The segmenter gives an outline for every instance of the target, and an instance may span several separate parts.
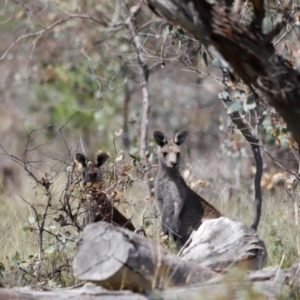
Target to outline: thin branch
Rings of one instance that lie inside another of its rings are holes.
[[[144,57],[142,45],[138,32],[136,32],[136,28],[135,17],[139,12],[141,8],[143,2],[139,0],[139,3],[135,10],[126,20],[126,24],[133,39],[133,41],[136,51],[138,59],[138,63],[140,67],[141,71],[141,83],[143,98],[142,118],[141,123],[140,149],[140,154],[141,158],[146,158],[146,153],[148,141],[148,123],[150,106],[149,103],[148,80],[149,76],[149,69]]]
[[[96,18],[88,15],[80,14],[70,14],[70,15],[51,24],[51,25],[44,29],[31,33],[19,36],[7,49],[2,55],[0,58],[0,61],[4,60],[9,53],[15,45],[16,45],[21,41],[28,38],[37,37],[47,32],[60,25],[65,23],[70,20],[73,19],[77,18],[90,20],[102,26],[108,27],[107,26],[109,25],[107,23]],[[118,25],[119,24],[115,25],[118,26]]]
[[[256,230],[258,226],[260,220],[262,199],[261,192],[261,181],[263,169],[263,165],[262,158],[259,145],[259,141],[257,137],[253,134],[251,129],[248,123],[243,119],[238,111],[233,111],[230,115],[231,119],[233,122],[241,132],[250,145],[253,153],[256,165],[256,172],[254,180],[255,193],[255,197],[254,201],[255,205],[253,221],[251,227]],[[229,73],[227,69],[222,69],[223,73],[223,82],[226,87],[228,87],[229,79]],[[232,101],[228,96],[227,98],[223,97],[222,99],[226,110],[227,108],[227,103]]]
[[[283,34],[274,44],[274,46],[275,46],[282,41],[282,40],[297,24],[297,22],[294,22],[291,26],[287,28],[287,29]]]
[[[17,3],[15,7],[15,8],[10,17],[9,18],[2,22],[0,22],[0,26],[1,25],[8,23],[11,19],[12,20],[13,17],[17,9],[18,5]],[[7,2],[5,5],[6,7]]]

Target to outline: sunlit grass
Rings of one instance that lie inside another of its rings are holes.
[[[75,242],[68,243],[53,253],[45,253],[38,277],[33,277],[36,275],[35,264],[38,260],[38,238],[37,231],[23,229],[29,225],[28,218],[33,215],[30,207],[17,194],[11,195],[4,193],[0,199],[1,203],[0,210],[1,219],[0,226],[0,262],[6,270],[1,273],[5,275],[4,282],[14,285],[41,284],[51,287],[66,286],[71,286],[78,283],[72,274],[72,260],[75,248]],[[275,188],[274,194],[264,191],[262,215],[258,230],[259,237],[265,242],[268,253],[268,259],[267,266],[274,266],[279,265],[283,268],[289,268],[299,255],[299,242],[298,238],[300,231],[294,203],[283,188]],[[160,235],[160,227],[156,212],[157,210],[153,199],[148,197],[146,191],[146,182],[134,182],[133,186],[123,191],[122,204],[119,208],[125,216],[131,219],[136,228],[144,225],[147,237],[161,244],[173,253],[177,252],[171,239],[163,240]],[[238,189],[228,192],[228,188],[219,182],[215,182],[201,190],[200,194],[223,213],[223,215],[231,219],[242,222],[250,226],[253,216],[253,195],[250,188],[244,190]],[[28,201],[30,200],[34,203],[43,203],[43,197],[35,195],[36,189],[25,188],[24,192],[20,191],[19,194]],[[52,235],[44,234],[44,241],[45,247],[50,244],[58,245],[59,244]],[[63,178],[57,182],[57,196],[63,185]],[[47,224],[52,221],[53,216],[49,216]],[[298,194],[293,194],[293,198],[297,198]]]

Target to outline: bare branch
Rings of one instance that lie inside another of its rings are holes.
[[[7,49],[2,55],[0,58],[0,61],[4,60],[13,47],[18,44],[22,40],[35,37],[39,37],[45,33],[62,24],[63,24],[72,19],[77,19],[75,18],[84,19],[90,20],[94,22],[95,22],[100,25],[103,26],[107,27],[109,25],[107,23],[94,17],[88,15],[80,14],[70,14],[70,15],[51,24],[51,25],[44,29],[31,33],[19,36]],[[116,24],[117,27],[120,24]]]
[[[243,119],[238,111],[233,111],[230,115],[231,119],[233,122],[241,132],[250,145],[253,153],[256,165],[256,172],[254,180],[255,193],[255,197],[254,201],[255,205],[253,221],[251,227],[256,230],[258,226],[260,220],[262,199],[261,190],[261,181],[263,169],[263,165],[262,158],[260,151],[259,142],[258,138],[253,134],[251,129],[248,123]],[[223,73],[223,82],[226,87],[228,87],[229,79],[229,75],[227,69],[222,69]],[[227,103],[232,101],[228,96],[227,98],[223,97],[223,103],[227,109]]]
[[[12,13],[8,19],[2,22],[0,22],[0,26],[1,25],[8,23],[11,19],[12,20],[13,17],[17,9],[18,3],[15,7],[14,11]],[[7,4],[6,2],[5,6]]]
[[[140,149],[140,154],[141,158],[146,158],[146,153],[148,141],[148,119],[150,107],[149,104],[149,97],[148,86],[149,70],[148,66],[145,61],[142,45],[139,35],[136,31],[135,17],[140,11],[142,4],[141,0],[139,4],[135,9],[135,10],[126,20],[126,24],[128,28],[133,39],[133,42],[137,53],[138,61],[141,71],[141,83],[143,98],[143,104],[141,126]]]

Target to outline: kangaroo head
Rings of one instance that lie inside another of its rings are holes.
[[[88,160],[86,156],[80,153],[76,153],[74,161],[78,171],[81,173],[83,181],[83,185],[85,185],[88,183],[92,184],[100,182],[102,179],[102,175],[100,167],[105,163],[108,157],[109,157],[107,153],[101,152],[96,155],[96,159],[94,163]]]
[[[164,134],[163,133],[159,131],[155,131],[153,134],[156,144],[160,146],[161,148],[159,154],[159,162],[162,167],[170,169],[177,169],[179,168],[180,160],[180,147],[184,142],[189,131],[183,130],[179,132],[178,132],[172,140],[168,141]]]

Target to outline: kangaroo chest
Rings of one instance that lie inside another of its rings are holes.
[[[186,196],[186,191],[185,187],[182,183],[182,182],[181,178],[179,178],[171,179],[166,176],[165,176],[158,178],[156,182],[156,190],[159,190],[159,193],[163,201],[164,206],[170,206],[174,205],[174,201],[178,202],[183,203],[184,200]]]

